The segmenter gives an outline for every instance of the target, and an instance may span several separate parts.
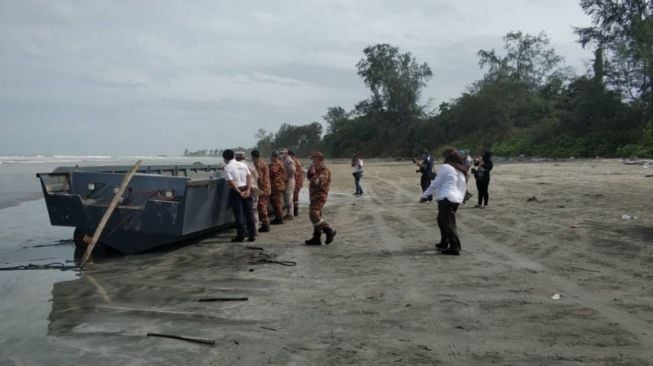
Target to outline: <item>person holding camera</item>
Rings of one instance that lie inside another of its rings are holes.
[[[479,158],[475,159],[474,166],[471,171],[475,178],[478,192],[478,204],[473,207],[483,209],[488,206],[489,194],[490,172],[493,167],[493,163],[491,159],[491,152],[485,150]]]
[[[423,192],[431,185],[431,181],[435,178],[434,165],[433,159],[425,149],[423,152],[422,150],[421,160],[423,160],[418,162],[415,158],[413,161],[418,167],[415,173],[421,173],[420,181],[420,185]],[[427,201],[432,201],[432,194],[427,197]]]
[[[363,173],[363,160],[358,156],[360,155],[355,155],[352,160],[351,164],[353,171],[352,175],[353,175],[355,183],[356,191],[354,194],[355,196],[359,196],[363,194],[362,188],[360,184],[360,180],[362,179]]]

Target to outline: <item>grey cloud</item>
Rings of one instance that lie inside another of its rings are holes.
[[[259,127],[274,131],[283,123],[306,123],[320,119],[328,106],[339,105],[349,109],[368,94],[354,67],[366,46],[382,42],[392,43],[432,66],[434,77],[422,95],[436,103],[457,97],[471,82],[480,77],[476,54],[479,48],[501,48],[503,33],[518,29],[535,34],[544,29],[570,64],[579,68],[588,54],[577,45],[570,26],[588,23],[577,4],[567,0],[541,2],[512,0],[498,2],[460,1],[348,1],[344,0],[282,1],[103,1],[2,1],[0,14],[0,152],[121,154],[124,149],[139,153],[175,153],[187,148],[254,144],[254,134]],[[109,126],[115,126],[125,133],[113,139]]]

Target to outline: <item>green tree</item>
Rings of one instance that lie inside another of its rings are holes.
[[[579,35],[580,43],[585,47],[591,46],[606,52],[606,73],[607,82],[627,98],[633,100],[642,98],[650,105],[653,97],[653,3],[649,0],[631,0],[619,1],[597,0],[581,0],[580,4],[583,9],[592,19],[592,25],[588,27],[577,27],[575,32]]]
[[[312,151],[321,148],[322,126],[319,122],[313,122],[309,124],[297,126],[284,123],[275,135],[271,146],[276,149],[284,147],[292,150],[299,155],[306,155]]]
[[[273,133],[269,133],[264,129],[260,128],[255,135],[255,137],[257,140],[256,148],[257,148],[262,156],[269,156],[272,150],[272,147],[274,135]]]
[[[378,154],[387,154],[391,152],[405,156],[409,155],[412,149],[411,143],[417,121],[423,114],[424,107],[419,104],[421,92],[426,83],[432,76],[432,71],[426,63],[419,64],[410,53],[401,53],[398,48],[387,44],[378,44],[364,49],[364,57],[357,63],[358,73],[369,88],[372,94],[369,99],[358,104],[355,109],[358,117],[364,117],[378,125],[377,134],[374,138],[375,142],[384,144]]]
[[[501,56],[497,54],[495,50],[478,50],[479,62],[480,67],[489,69],[484,78],[487,81],[494,81],[512,78],[532,89],[536,89],[553,82],[567,79],[570,73],[569,69],[560,66],[564,60],[550,46],[550,41],[546,34],[542,32],[536,36],[519,32],[509,32],[504,37],[504,45],[505,55]]]
[[[347,122],[349,118],[349,113],[339,106],[331,107],[327,108],[327,113],[322,117],[327,124],[327,134],[336,134],[339,130],[343,124]]]

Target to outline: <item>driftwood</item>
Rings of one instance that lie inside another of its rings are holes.
[[[101,219],[91,240],[87,247],[81,262],[81,268],[83,268],[90,258],[95,245],[96,245],[108,221],[119,202],[130,181],[139,167],[142,161],[138,160],[128,173],[125,176],[122,181],[118,191],[114,196],[103,216]]]
[[[155,337],[159,337],[175,339],[191,342],[204,344],[211,345],[215,345],[216,341],[215,340],[197,337],[178,335],[160,333],[156,333],[148,332],[147,336]]]
[[[201,298],[197,300],[200,302],[219,302],[240,301],[248,301],[248,297],[209,297],[205,298]]]

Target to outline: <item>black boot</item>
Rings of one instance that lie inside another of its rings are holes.
[[[448,243],[444,242],[439,242],[441,243],[435,244],[436,249],[441,250],[445,250],[449,247]]]
[[[325,244],[330,244],[333,240],[336,234],[336,231],[332,229],[327,225],[322,229],[323,231],[326,235],[326,239]]]
[[[293,211],[294,209],[294,216],[298,216],[299,214],[299,212],[298,207],[296,202],[294,205]]]
[[[321,230],[318,228],[314,228],[314,230],[313,237],[310,239],[305,241],[305,244],[308,245],[319,245],[323,244],[321,242],[320,236],[321,238]]]
[[[268,232],[270,231],[270,227],[269,224],[263,223],[259,229],[258,232],[262,233],[264,232]]]
[[[284,224],[284,223],[283,219],[279,218],[275,218],[271,223],[273,225],[279,225]]]

